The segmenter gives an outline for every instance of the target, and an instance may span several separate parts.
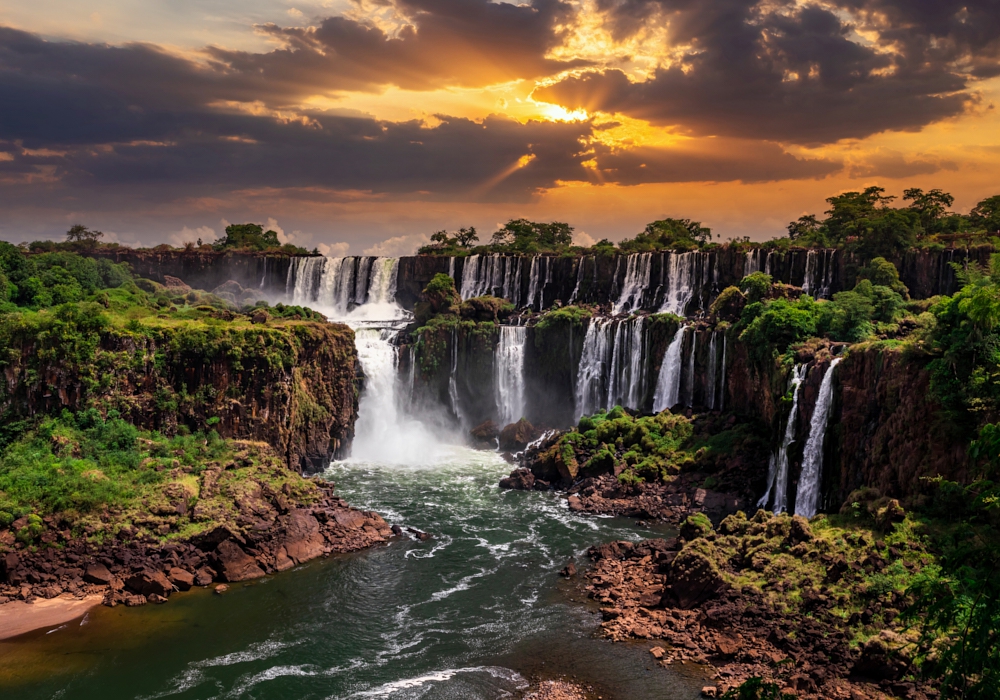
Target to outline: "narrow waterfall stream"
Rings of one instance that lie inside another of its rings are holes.
[[[680,326],[677,330],[664,356],[659,373],[654,396],[653,412],[659,412],[667,408],[671,408],[679,403],[680,395],[682,359],[683,341],[688,327]]]
[[[793,399],[780,446],[770,459],[767,490],[758,503],[758,507],[766,507],[771,503],[773,512],[778,513],[787,511],[787,491],[789,471],[788,449],[795,439],[798,411],[799,390],[807,372],[807,364],[795,365],[790,382]]]
[[[526,331],[524,326],[500,326],[499,338],[494,365],[496,374],[495,381],[497,393],[496,397],[500,427],[516,422],[521,418],[524,412],[525,383],[524,376],[524,366]]]
[[[816,514],[819,506],[823,461],[823,451],[833,394],[833,383],[834,371],[842,358],[835,358],[830,363],[823,377],[818,397],[811,421],[809,437],[804,451],[802,469],[795,501],[795,514],[810,518]]]

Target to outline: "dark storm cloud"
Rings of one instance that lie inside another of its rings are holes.
[[[434,126],[415,121],[401,123],[299,110],[273,111],[235,107],[256,94],[237,70],[235,76],[217,66],[203,66],[148,45],[113,46],[49,41],[13,29],[0,29],[0,144],[0,185],[10,202],[103,201],[169,202],[190,198],[224,197],[237,190],[286,189],[357,190],[392,196],[413,196],[431,199],[517,201],[564,181],[645,182],[720,180],[753,181],[821,176],[840,167],[834,162],[797,160],[773,144],[725,140],[661,151],[616,152],[587,145],[593,129],[591,122],[527,122],[494,116],[479,122],[439,114]],[[581,163],[596,157],[601,179]],[[268,83],[282,83],[278,77],[257,77]]]
[[[823,159],[799,159],[783,151],[780,146],[772,143],[726,139],[705,139],[670,147],[642,147],[625,150],[612,150],[605,147],[598,147],[597,158],[604,181],[628,185],[658,182],[665,183],[701,181],[740,181],[749,183],[796,179],[820,178],[842,169],[841,163]]]
[[[258,29],[285,42],[287,47],[264,54],[210,48],[210,54],[240,76],[258,76],[265,81],[298,86],[305,93],[342,90],[373,90],[390,84],[417,91],[447,86],[483,86],[512,80],[538,78],[588,64],[582,61],[556,61],[545,56],[562,41],[562,27],[572,18],[572,6],[555,0],[535,0],[529,4],[494,3],[489,0],[396,0],[393,7],[410,21],[393,37],[376,26],[344,17],[329,17],[313,28],[284,28],[269,24]]]
[[[884,130],[912,130],[963,112],[974,96],[968,92],[969,74],[988,75],[997,68],[998,13],[996,0],[968,10],[968,16],[983,20],[975,30],[962,21],[964,3],[941,3],[949,8],[934,11],[934,3],[905,0],[846,0],[843,9],[854,13],[853,24],[829,9],[815,5],[799,6],[789,0],[761,3],[751,0],[660,0],[655,2],[602,0],[605,17],[614,31],[625,36],[652,22],[667,25],[671,46],[690,46],[680,61],[656,71],[647,82],[633,83],[620,71],[587,72],[534,92],[536,98],[574,108],[624,113],[660,125],[675,126],[695,135],[718,135],[808,144],[828,143],[844,138],[862,138]],[[877,29],[879,45],[867,44],[854,30]]]

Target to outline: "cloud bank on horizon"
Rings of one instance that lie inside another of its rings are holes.
[[[77,218],[120,231],[124,240],[149,243],[218,225],[219,220],[279,218],[297,240],[347,250],[401,250],[436,228],[524,215],[567,219],[591,233],[621,238],[646,219],[690,214],[755,235],[776,224],[763,206],[796,215],[837,191],[867,183],[931,183],[973,200],[998,180],[1000,146],[993,100],[1000,82],[1000,17],[994,0],[538,0],[518,5],[484,0],[357,0],[335,13],[316,6],[312,17],[284,2],[254,4],[274,11],[269,21],[232,20],[257,42],[198,44],[180,30],[170,41],[150,41],[136,28],[130,41],[95,27],[85,36],[38,21],[59,0],[45,0],[34,17],[23,8],[14,20],[0,13],[0,187],[7,221],[0,220],[0,236],[17,239],[57,234]],[[761,193],[766,201],[741,210],[748,193]],[[194,2],[189,23],[201,22]]]

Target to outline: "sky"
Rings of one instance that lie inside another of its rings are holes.
[[[436,231],[474,225],[485,238],[511,217],[571,223],[578,244],[634,236],[650,221],[669,216],[701,220],[721,240],[746,236],[758,241],[783,234],[786,223],[805,213],[822,214],[828,196],[877,184],[896,196],[911,187],[946,189],[962,213],[1000,188],[1000,0],[534,0],[520,4],[481,0],[151,0],[0,0],[0,239],[16,242],[61,237],[75,222],[105,231],[106,239],[134,246],[216,239],[228,223],[257,222],[276,229],[281,239],[333,255],[410,254]]]

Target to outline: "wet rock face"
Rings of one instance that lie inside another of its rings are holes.
[[[45,362],[37,358],[34,338],[19,338],[13,350],[20,350],[20,357],[6,366],[6,383],[0,391],[0,402],[11,419],[66,410],[78,411],[93,405],[120,410],[121,416],[138,427],[173,434],[182,423],[193,430],[202,430],[211,418],[220,437],[263,441],[271,445],[289,467],[301,472],[314,472],[325,468],[331,458],[346,456],[353,436],[358,407],[357,355],[352,331],[344,325],[316,322],[295,322],[258,330],[258,326],[227,328],[225,341],[213,341],[197,328],[139,337],[112,329],[102,333],[93,363],[106,368],[99,382],[84,383],[80,368],[61,361]],[[238,354],[221,350],[219,343],[239,349]]]
[[[211,290],[231,280],[244,287],[256,289],[269,294],[284,293],[289,269],[292,260],[291,256],[272,253],[221,251],[163,251],[147,250],[141,251],[124,248],[110,250],[96,250],[85,253],[89,257],[109,259],[113,262],[124,262],[129,264],[134,274],[169,286],[169,277],[197,289]]]

